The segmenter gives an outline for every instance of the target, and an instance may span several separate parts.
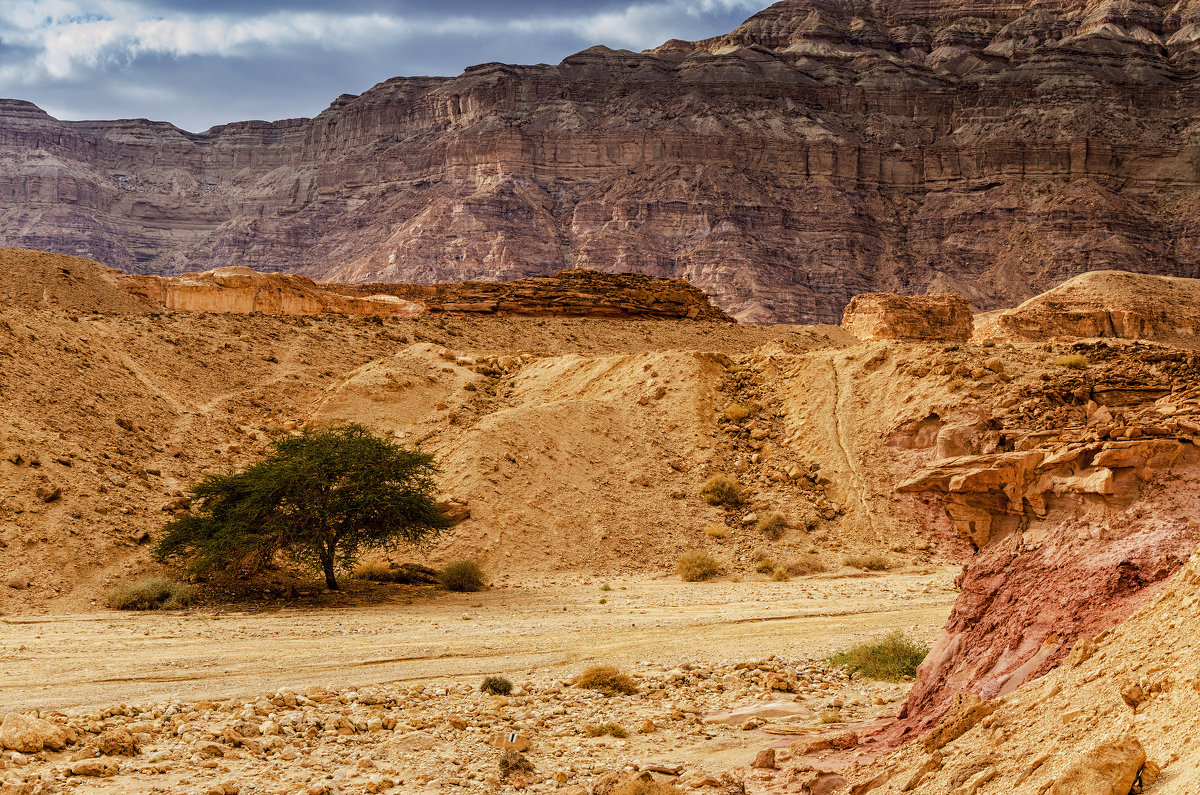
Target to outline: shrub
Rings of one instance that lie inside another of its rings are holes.
[[[1062,368],[1079,370],[1086,369],[1089,363],[1085,356],[1078,354],[1068,354],[1059,356],[1054,359],[1054,365]]]
[[[819,717],[819,723],[824,724],[837,723],[842,721],[842,717],[841,710],[836,708],[828,708],[821,711]]]
[[[510,680],[501,676],[487,676],[482,682],[479,688],[481,692],[496,695],[508,695],[513,691],[513,686]]]
[[[681,791],[673,784],[663,781],[656,781],[640,778],[636,778],[613,790],[613,795],[678,795]]]
[[[506,779],[517,774],[528,774],[534,771],[534,765],[521,753],[511,749],[507,749],[502,754],[499,761],[499,769],[502,778]]]
[[[601,691],[609,695],[619,694],[630,695],[637,692],[637,685],[631,677],[621,672],[619,668],[609,665],[597,665],[588,668],[575,679],[574,687]]]
[[[603,592],[609,592],[612,590],[611,585],[610,585],[606,583],[599,588]]]
[[[157,577],[143,580],[136,583],[120,585],[107,592],[104,598],[108,607],[116,609],[129,610],[178,609],[186,607],[194,602],[196,597],[196,589],[191,586],[164,578]]]
[[[756,529],[765,536],[772,540],[776,540],[781,537],[789,526],[786,516],[781,511],[769,511],[759,518],[756,524]]]
[[[717,561],[709,555],[707,551],[700,549],[696,549],[685,553],[679,558],[676,568],[677,572],[684,582],[694,582],[706,580],[718,574],[720,568]]]
[[[605,736],[610,736],[620,739],[628,737],[628,732],[621,726],[611,722],[605,722],[597,725],[589,726],[586,730],[586,736],[590,738]]]
[[[806,554],[789,562],[786,567],[787,573],[793,576],[804,576],[827,571],[829,567],[824,563],[818,555],[812,554]]]
[[[706,526],[704,530],[705,535],[711,538],[719,540],[728,537],[730,533],[728,528],[723,525],[713,523]]]
[[[772,580],[776,582],[785,582],[790,580],[790,576],[786,570],[782,569],[776,569],[772,575]]]
[[[875,571],[882,571],[890,568],[890,563],[886,557],[878,553],[874,553],[869,555],[854,555],[846,556],[843,560],[844,565],[864,570]]]
[[[443,568],[438,575],[438,583],[444,590],[459,592],[473,592],[481,590],[485,584],[486,580],[482,566],[476,560],[466,559],[452,562]]]
[[[724,416],[729,420],[736,422],[741,422],[756,413],[757,407],[752,404],[738,403],[726,407],[723,412]]]
[[[829,658],[830,664],[847,669],[851,673],[858,672],[868,678],[893,682],[914,676],[917,668],[929,651],[929,647],[908,638],[898,629],[876,642],[860,644],[844,651],[839,651]]]
[[[393,577],[391,564],[387,561],[380,557],[371,557],[355,566],[351,573],[353,579],[381,582],[391,582]]]
[[[755,570],[757,573],[764,574],[772,574],[775,569],[774,563],[769,559],[763,559],[757,566]]]
[[[702,496],[708,504],[733,508],[740,506],[743,501],[742,487],[736,477],[721,473],[712,476],[707,480],[702,488]]]

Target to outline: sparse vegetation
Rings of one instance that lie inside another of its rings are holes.
[[[702,489],[702,496],[708,504],[730,508],[738,508],[743,502],[743,492],[741,484],[736,477],[723,473],[719,473],[709,478],[705,483]]]
[[[613,790],[613,795],[678,795],[682,791],[672,784],[664,781],[654,781],[641,778],[636,778]]]
[[[609,665],[590,666],[575,679],[574,686],[578,688],[602,691],[608,695],[630,695],[636,692],[638,688],[633,678],[621,672],[619,668]]]
[[[895,682],[915,676],[916,669],[928,653],[929,647],[907,637],[898,629],[876,642],[860,644],[844,651],[840,651],[828,658],[831,664],[872,679]]]
[[[769,558],[765,558],[757,564],[755,571],[761,574],[772,574],[775,569],[775,565]]]
[[[851,567],[869,571],[884,571],[891,567],[890,561],[883,555],[878,553],[874,553],[869,555],[850,555],[843,558],[843,564]]]
[[[675,569],[684,582],[696,582],[706,580],[718,574],[720,570],[719,563],[702,548],[685,552],[679,559]]]
[[[610,722],[605,722],[597,725],[589,726],[586,730],[586,737],[593,738],[604,736],[611,736],[619,739],[626,738],[628,734],[627,730],[617,724]]]
[[[196,600],[196,589],[192,586],[177,582],[166,578],[157,577],[142,580],[136,583],[119,585],[106,593],[104,599],[107,606],[114,609],[131,610],[179,609],[189,606]]]
[[[508,679],[502,676],[494,676],[486,676],[479,688],[480,692],[487,693],[494,695],[508,695],[512,693],[513,687],[512,682]]]
[[[776,582],[785,582],[790,580],[790,576],[786,570],[782,569],[776,569],[773,573],[771,579]]]
[[[804,576],[828,571],[829,567],[824,563],[818,555],[814,554],[805,554],[789,562],[786,566],[786,570],[789,575],[796,576]]]
[[[486,578],[483,568],[477,561],[470,559],[465,559],[452,562],[443,568],[438,575],[439,586],[446,590],[457,592],[475,592],[483,589],[486,583]]]
[[[380,557],[372,557],[361,562],[355,566],[351,573],[353,579],[381,582],[392,582],[392,568],[389,562]]]
[[[499,761],[499,770],[502,778],[507,779],[515,775],[532,773],[535,769],[533,764],[524,754],[508,748],[502,754]]]
[[[296,435],[275,437],[269,456],[239,472],[210,475],[188,491],[195,509],[169,522],[152,553],[158,561],[177,556],[187,562],[192,573],[231,569],[258,570],[281,553],[323,572],[328,589],[337,591],[336,566],[350,567],[368,549],[389,548],[400,542],[421,543],[451,524],[434,502],[436,466],[431,455],[402,448],[394,439],[376,436],[363,426],[354,424],[320,429],[307,429]]]
[[[720,540],[728,537],[730,533],[728,527],[716,523],[707,525],[704,530],[705,535],[714,539]]]
[[[735,422],[740,422],[754,415],[757,411],[757,407],[753,404],[741,403],[737,403],[726,407],[723,412],[724,416],[729,420]]]
[[[1055,366],[1067,369],[1083,370],[1087,368],[1089,364],[1088,359],[1084,356],[1080,354],[1067,354],[1056,357],[1053,362]]]
[[[612,590],[611,586],[607,582],[600,587],[601,592],[609,592]]]
[[[756,523],[756,529],[766,537],[772,540],[778,540],[790,525],[785,515],[779,511],[769,511],[761,516]]]
[[[819,715],[819,722],[822,724],[829,724],[842,722],[842,714],[840,709],[836,708],[828,708],[822,710]]]

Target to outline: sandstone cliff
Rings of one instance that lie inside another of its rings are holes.
[[[733,33],[698,43],[673,41],[644,54],[594,47],[551,66],[480,65],[455,78],[395,78],[359,96],[342,96],[317,118],[230,124],[197,135],[151,121],[59,122],[25,101],[0,100],[0,243],[85,255],[131,272],[174,274],[236,265],[358,282],[506,281],[575,267],[686,278],[740,319],[836,322],[849,299],[860,292],[960,292],[981,309],[1009,306],[1078,273],[1102,268],[1200,276],[1200,202],[1197,197],[1197,9],[1160,0],[1133,5],[1102,0],[1070,5],[983,0],[971,4],[786,0],[755,16]]]

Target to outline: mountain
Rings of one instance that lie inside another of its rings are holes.
[[[593,47],[553,65],[481,64],[454,78],[393,78],[358,96],[343,95],[315,119],[240,122],[194,134],[149,120],[62,122],[24,101],[0,100],[0,244],[87,256],[130,272],[169,275],[240,264],[336,281],[421,283],[513,279],[578,268],[685,278],[738,318],[755,322],[836,322],[851,295],[864,292],[962,291],[978,309],[1011,306],[1081,272],[1105,269],[1200,277],[1200,82],[1200,2],[1066,2],[785,0],[756,15],[728,35],[698,42],[671,41],[643,54]]]

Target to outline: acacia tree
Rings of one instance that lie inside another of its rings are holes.
[[[435,501],[437,468],[431,455],[403,448],[393,440],[379,437],[358,424],[306,431],[273,440],[269,456],[241,471],[209,476],[189,490],[194,510],[169,522],[152,552],[159,561],[175,555],[187,561],[192,573],[238,568],[255,570],[282,553],[322,571],[329,589],[337,590],[336,565],[351,565],[364,550],[425,541],[453,523],[439,511]]]

